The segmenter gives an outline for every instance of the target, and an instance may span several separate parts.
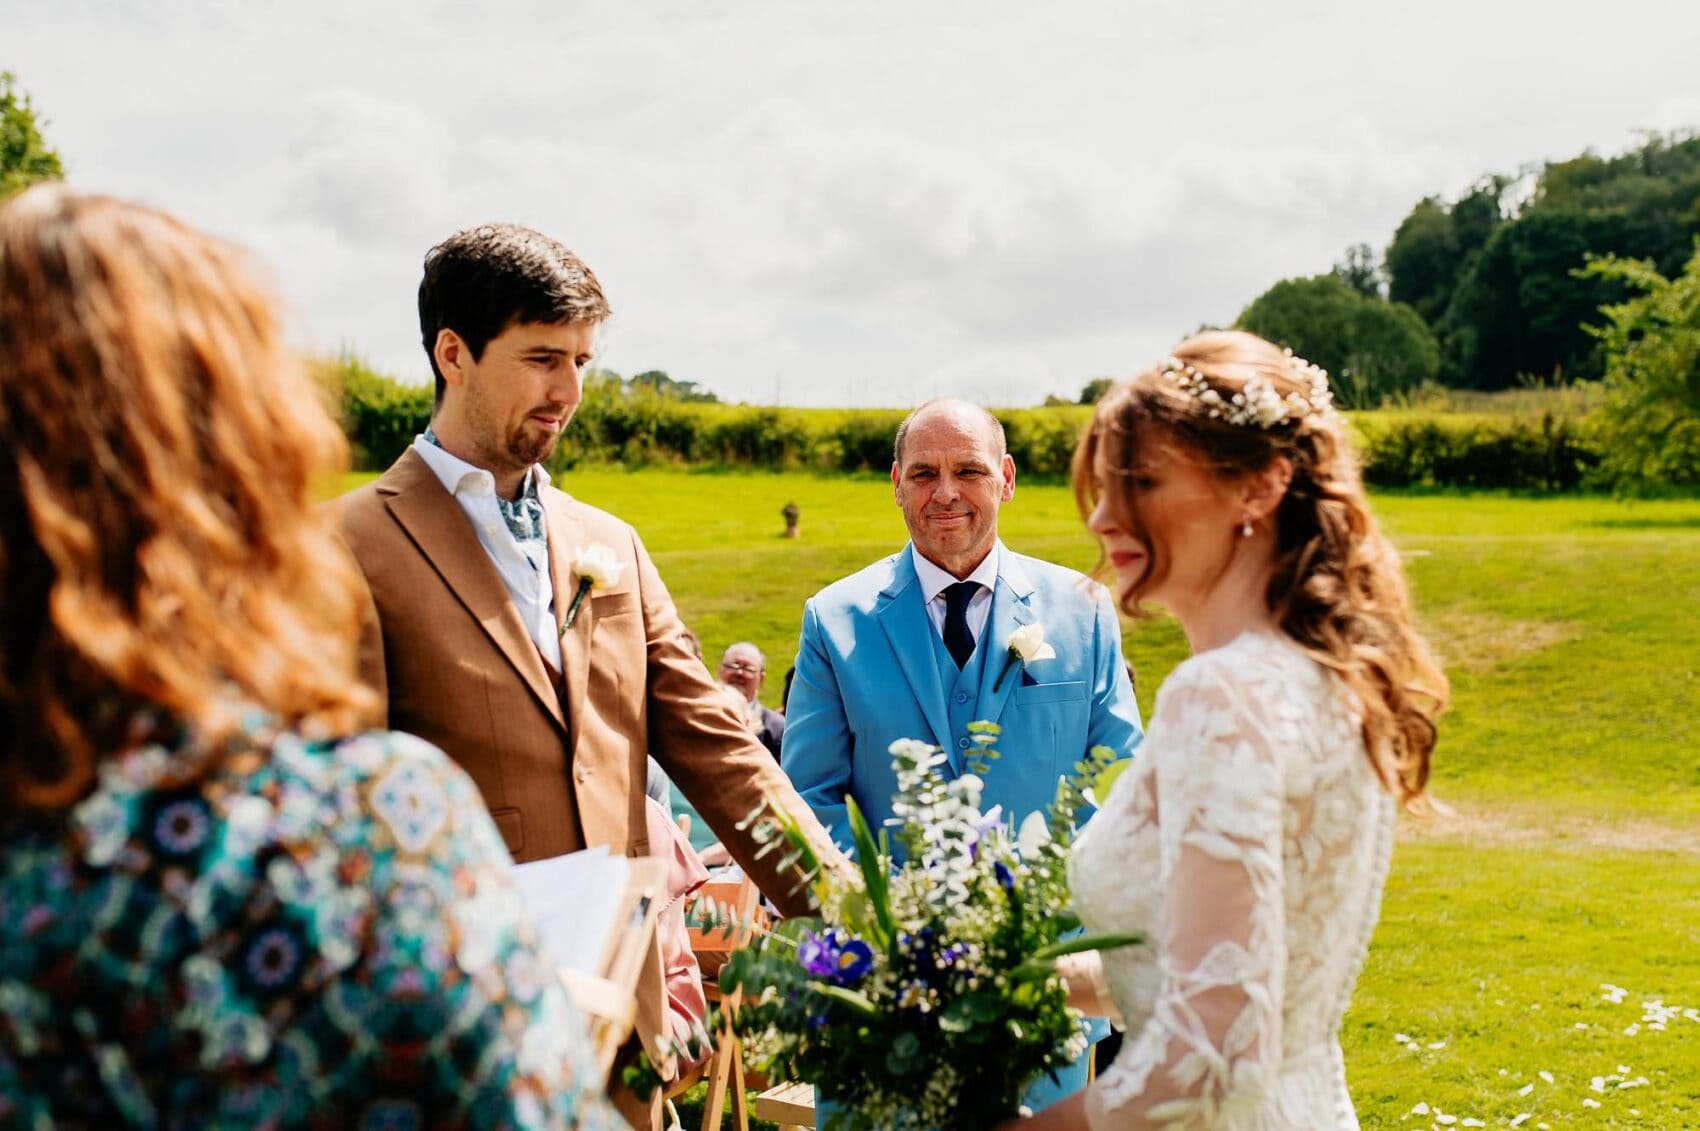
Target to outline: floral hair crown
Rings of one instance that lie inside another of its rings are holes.
[[[1334,411],[1326,370],[1294,355],[1289,349],[1284,351],[1287,364],[1301,383],[1308,386],[1308,393],[1281,394],[1263,377],[1253,377],[1247,380],[1240,392],[1225,396],[1211,385],[1199,370],[1174,356],[1167,357],[1158,367],[1159,374],[1205,406],[1211,418],[1224,420],[1233,426],[1253,426],[1265,430],[1283,422]]]

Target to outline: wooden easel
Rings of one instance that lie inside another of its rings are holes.
[[[723,1008],[736,1008],[738,994],[722,1001],[718,984],[718,971],[732,952],[748,944],[758,920],[765,919],[759,908],[759,891],[747,876],[731,880],[711,880],[696,891],[696,900],[710,900],[734,920],[730,931],[692,926],[689,931],[692,949],[703,969],[706,996],[711,1003],[721,1004]],[[749,1119],[741,1045],[728,1024],[715,1033],[715,1051],[702,1068],[700,1076],[708,1082],[701,1125],[704,1131],[720,1131],[728,1099],[737,1131],[748,1131]]]

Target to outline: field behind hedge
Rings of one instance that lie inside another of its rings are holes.
[[[1429,1127],[1435,1111],[1497,1127],[1528,1111],[1523,1127],[1700,1128],[1700,791],[1700,501],[1615,502],[1597,498],[1382,494],[1375,502],[1387,528],[1404,554],[1423,617],[1454,682],[1455,706],[1444,721],[1433,786],[1458,815],[1426,824],[1404,822],[1382,920],[1344,1035],[1352,1090],[1366,1127]],[[900,546],[904,528],[883,476],[583,468],[560,478],[565,490],[630,519],[642,533],[687,619],[712,655],[736,639],[753,639],[770,655],[767,700],[773,702],[795,644],[801,602],[817,588]],[[1013,548],[1084,568],[1096,558],[1064,487],[1023,483],[1003,515],[1002,533]],[[1185,647],[1172,622],[1160,619],[1128,627],[1124,642],[1138,669],[1142,708]],[[779,510],[789,500],[801,506],[802,539],[783,540]],[[1653,1001],[1676,1010],[1657,1029]]]

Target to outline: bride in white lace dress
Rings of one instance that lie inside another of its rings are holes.
[[[1084,1092],[1019,1124],[1022,1131],[1086,1127],[1099,1131],[1152,1127],[1285,1131],[1357,1128],[1337,1034],[1375,924],[1389,859],[1396,802],[1419,802],[1446,684],[1413,628],[1398,558],[1376,530],[1321,371],[1249,334],[1209,333],[1190,339],[1160,366],[1111,391],[1100,403],[1077,465],[1077,491],[1113,570],[1124,609],[1155,599],[1177,616],[1194,651],[1160,689],[1146,741],[1076,844],[1070,871],[1079,913],[1090,930],[1140,931],[1147,944],[1075,960],[1065,971],[1077,1005],[1123,1019],[1127,1034],[1118,1056]]]

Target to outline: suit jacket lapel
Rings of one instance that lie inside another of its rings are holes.
[[[567,701],[567,725],[570,749],[576,749],[589,676],[590,650],[594,624],[594,600],[587,594],[571,627],[565,628],[565,617],[576,593],[578,579],[573,568],[572,558],[579,545],[580,532],[567,509],[565,496],[552,488],[545,488],[541,493],[545,511],[557,630],[561,631],[563,678]]]
[[[896,562],[892,581],[881,594],[882,604],[875,613],[887,635],[898,664],[933,734],[932,741],[954,757],[943,687],[939,677],[932,632],[912,559],[913,547],[906,547]]]
[[[1000,547],[999,574],[987,623],[986,654],[978,700],[980,719],[997,723],[1015,688],[1022,682],[1022,669],[1019,661],[1010,669],[996,690],[992,690],[1009,662],[1009,641],[1016,629],[1035,620],[1036,615],[1030,604],[1032,587],[1019,560],[1006,549]]]
[[[551,682],[545,663],[529,635],[497,571],[462,510],[423,460],[410,448],[380,480],[376,489],[386,497],[388,509],[456,596],[559,724],[566,727],[559,698]]]

